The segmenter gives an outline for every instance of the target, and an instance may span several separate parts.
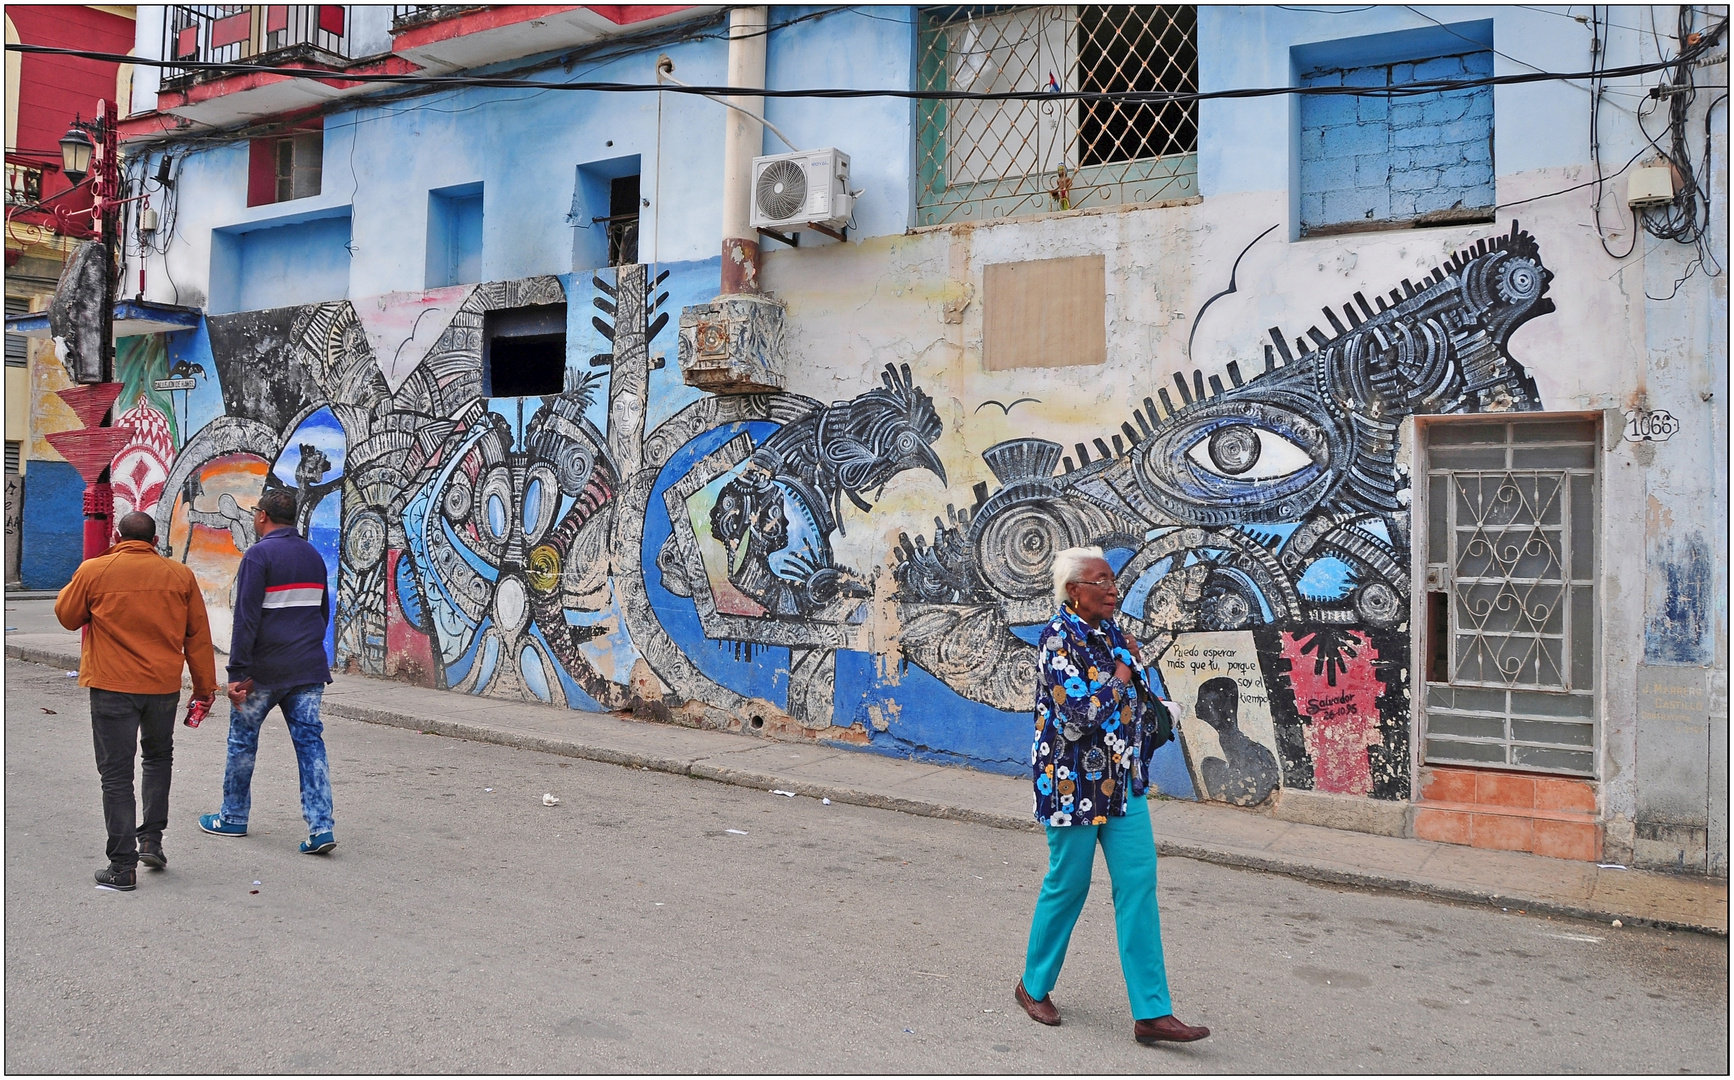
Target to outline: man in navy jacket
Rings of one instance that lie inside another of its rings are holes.
[[[253,515],[257,541],[248,549],[238,569],[228,676],[228,696],[232,705],[221,811],[199,817],[201,829],[217,835],[245,836],[250,812],[250,786],[256,758],[260,728],[271,707],[281,708],[298,758],[303,812],[310,833],[299,851],[321,855],[334,849],[332,798],[319,711],[324,685],[331,681],[324,639],[330,611],[326,564],[315,548],[295,531],[296,501],[292,491],[277,489],[263,494]]]

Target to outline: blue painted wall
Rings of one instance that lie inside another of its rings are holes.
[[[349,294],[351,219],[347,213],[264,228],[219,231],[213,235],[213,271],[210,309],[213,313],[274,308],[346,298]]]
[[[429,192],[426,287],[430,289],[460,284],[476,283],[483,280],[483,253],[484,191],[479,183]]]
[[[67,583],[82,560],[83,538],[83,481],[73,466],[63,461],[31,460],[25,482],[21,545],[21,579],[25,588],[31,590],[57,590]]]

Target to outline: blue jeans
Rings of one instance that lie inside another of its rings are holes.
[[[256,760],[261,725],[272,708],[278,705],[284,717],[298,759],[303,812],[311,835],[333,830],[332,797],[319,711],[324,684],[311,684],[288,688],[255,689],[241,706],[231,708],[227,760],[220,817],[225,824],[246,826],[250,810],[250,786]]]
[[[1103,826],[1047,826],[1051,862],[1033,913],[1023,981],[1026,991],[1038,1001],[1046,997],[1057,981],[1073,930],[1089,892],[1096,846],[1100,843],[1111,879],[1118,951],[1134,1020],[1153,1019],[1173,1014],[1167,983],[1156,894],[1156,854],[1146,797],[1128,797],[1125,816],[1108,818]]]

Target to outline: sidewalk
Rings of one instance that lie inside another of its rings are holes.
[[[1034,830],[1028,780],[808,743],[792,743],[424,689],[360,676],[336,675],[324,698],[327,715],[626,766],[1002,828]],[[1595,864],[1338,830],[1277,820],[1255,811],[1176,800],[1154,800],[1150,808],[1160,853],[1339,884],[1370,887],[1544,914],[1702,932],[1725,937],[1729,931],[1727,882],[1636,870],[1602,869]],[[74,670],[78,661],[78,636],[65,633],[8,633],[6,657]]]

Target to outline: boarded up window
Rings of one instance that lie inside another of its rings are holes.
[[[989,265],[984,268],[984,367],[989,370],[1099,365],[1105,363],[1105,277],[1103,256],[1087,256]]]

